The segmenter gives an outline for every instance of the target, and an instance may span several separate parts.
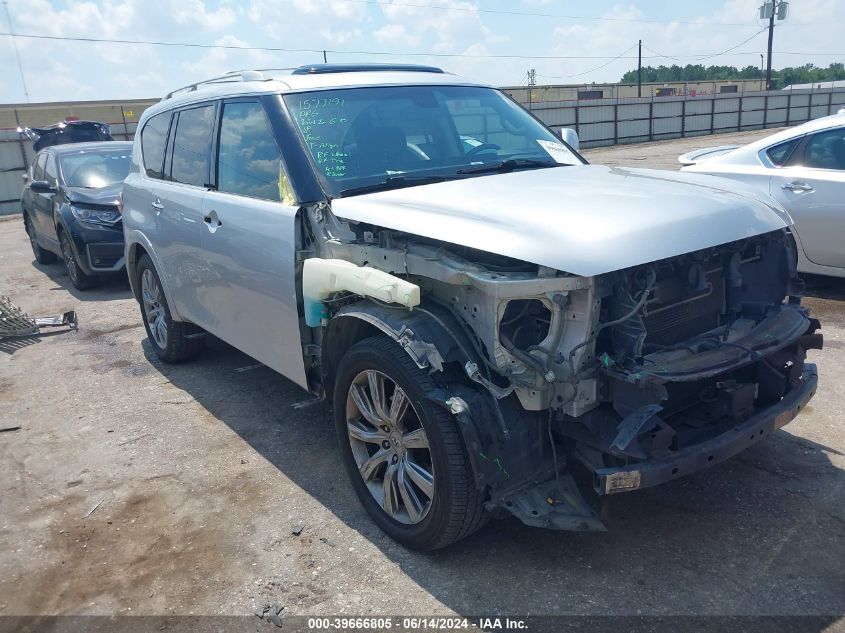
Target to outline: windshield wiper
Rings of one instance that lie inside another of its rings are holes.
[[[554,161],[525,158],[511,158],[495,163],[491,163],[467,167],[457,170],[456,174],[471,174],[491,172],[497,172],[504,173],[512,171],[517,168],[528,167],[537,168],[562,166]]]
[[[458,176],[442,175],[424,175],[416,176],[395,175],[387,177],[383,180],[376,183],[340,190],[340,197],[352,195],[383,191],[410,186],[425,184],[431,184],[456,179]]]

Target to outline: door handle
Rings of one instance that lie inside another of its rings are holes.
[[[155,209],[158,213],[159,212],[164,209],[164,205],[161,203],[159,198],[157,198],[151,203],[151,207]]]
[[[212,210],[207,214],[203,216],[203,220],[210,232],[214,233],[217,229],[221,227],[222,225],[217,215],[216,211]]]
[[[813,187],[807,183],[801,182],[789,182],[782,185],[782,189],[791,191],[796,192],[808,192],[813,191]]]

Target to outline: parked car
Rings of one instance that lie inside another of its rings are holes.
[[[101,276],[124,271],[124,246],[119,199],[122,182],[129,170],[132,142],[113,141],[104,143],[79,143],[48,147],[37,154],[30,169],[24,176],[25,183],[21,198],[24,224],[37,262],[43,264],[54,263],[59,255],[63,260],[71,281],[76,288],[81,290],[96,286]]]
[[[770,195],[786,208],[794,221],[792,229],[798,248],[798,271],[845,278],[845,150],[845,109],[838,114],[817,119],[772,135],[745,146],[727,146],[692,151],[679,157],[683,171],[711,174],[740,181]]]
[[[816,366],[805,362],[806,350],[822,347],[818,324],[795,296],[796,272],[789,216],[776,202],[725,180],[691,174],[589,165],[576,151],[501,92],[427,66],[304,66],[277,78],[251,70],[188,86],[170,94],[143,114],[123,195],[127,269],[153,351],[166,363],[187,360],[210,332],[330,403],[339,435],[341,457],[358,498],[375,522],[393,538],[414,549],[445,547],[475,531],[491,515],[513,514],[529,525],[575,530],[606,529],[572,478],[577,468],[587,471],[599,496],[646,488],[725,460],[790,422],[816,391]]]
[[[33,141],[33,149],[37,152],[47,147],[64,144],[83,142],[113,141],[108,124],[98,122],[73,119],[64,121],[42,128],[18,128],[19,132]]]

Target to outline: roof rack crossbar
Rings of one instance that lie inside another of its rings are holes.
[[[414,64],[369,63],[353,64],[332,64],[312,64],[300,66],[292,71],[291,75],[306,75],[340,73],[361,72],[414,72],[444,74],[444,70],[438,67]]]

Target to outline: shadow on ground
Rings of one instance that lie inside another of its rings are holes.
[[[49,290],[66,292],[79,302],[95,302],[131,298],[131,292],[128,279],[124,271],[100,276],[101,284],[91,289],[80,291],[74,287],[68,275],[67,270],[61,260],[54,264],[39,264],[33,260],[31,265],[47,275],[56,285]]]
[[[466,540],[433,555],[410,552],[390,541],[370,522],[355,498],[339,460],[328,407],[323,404],[299,411],[290,406],[309,397],[305,392],[265,367],[241,372],[233,371],[256,362],[230,347],[213,339],[196,360],[186,365],[162,365],[145,341],[146,358],[172,383],[190,394],[215,417],[226,424],[280,471],[396,562],[409,577],[447,606],[462,614],[522,613],[663,614],[813,614],[837,616],[845,612],[845,579],[840,561],[845,560],[845,474],[830,462],[831,449],[781,431],[725,464],[657,488],[606,498],[598,509],[609,530],[606,534],[554,532],[527,527],[513,519],[494,521]],[[514,584],[519,584],[522,601],[517,605],[512,601]]]

